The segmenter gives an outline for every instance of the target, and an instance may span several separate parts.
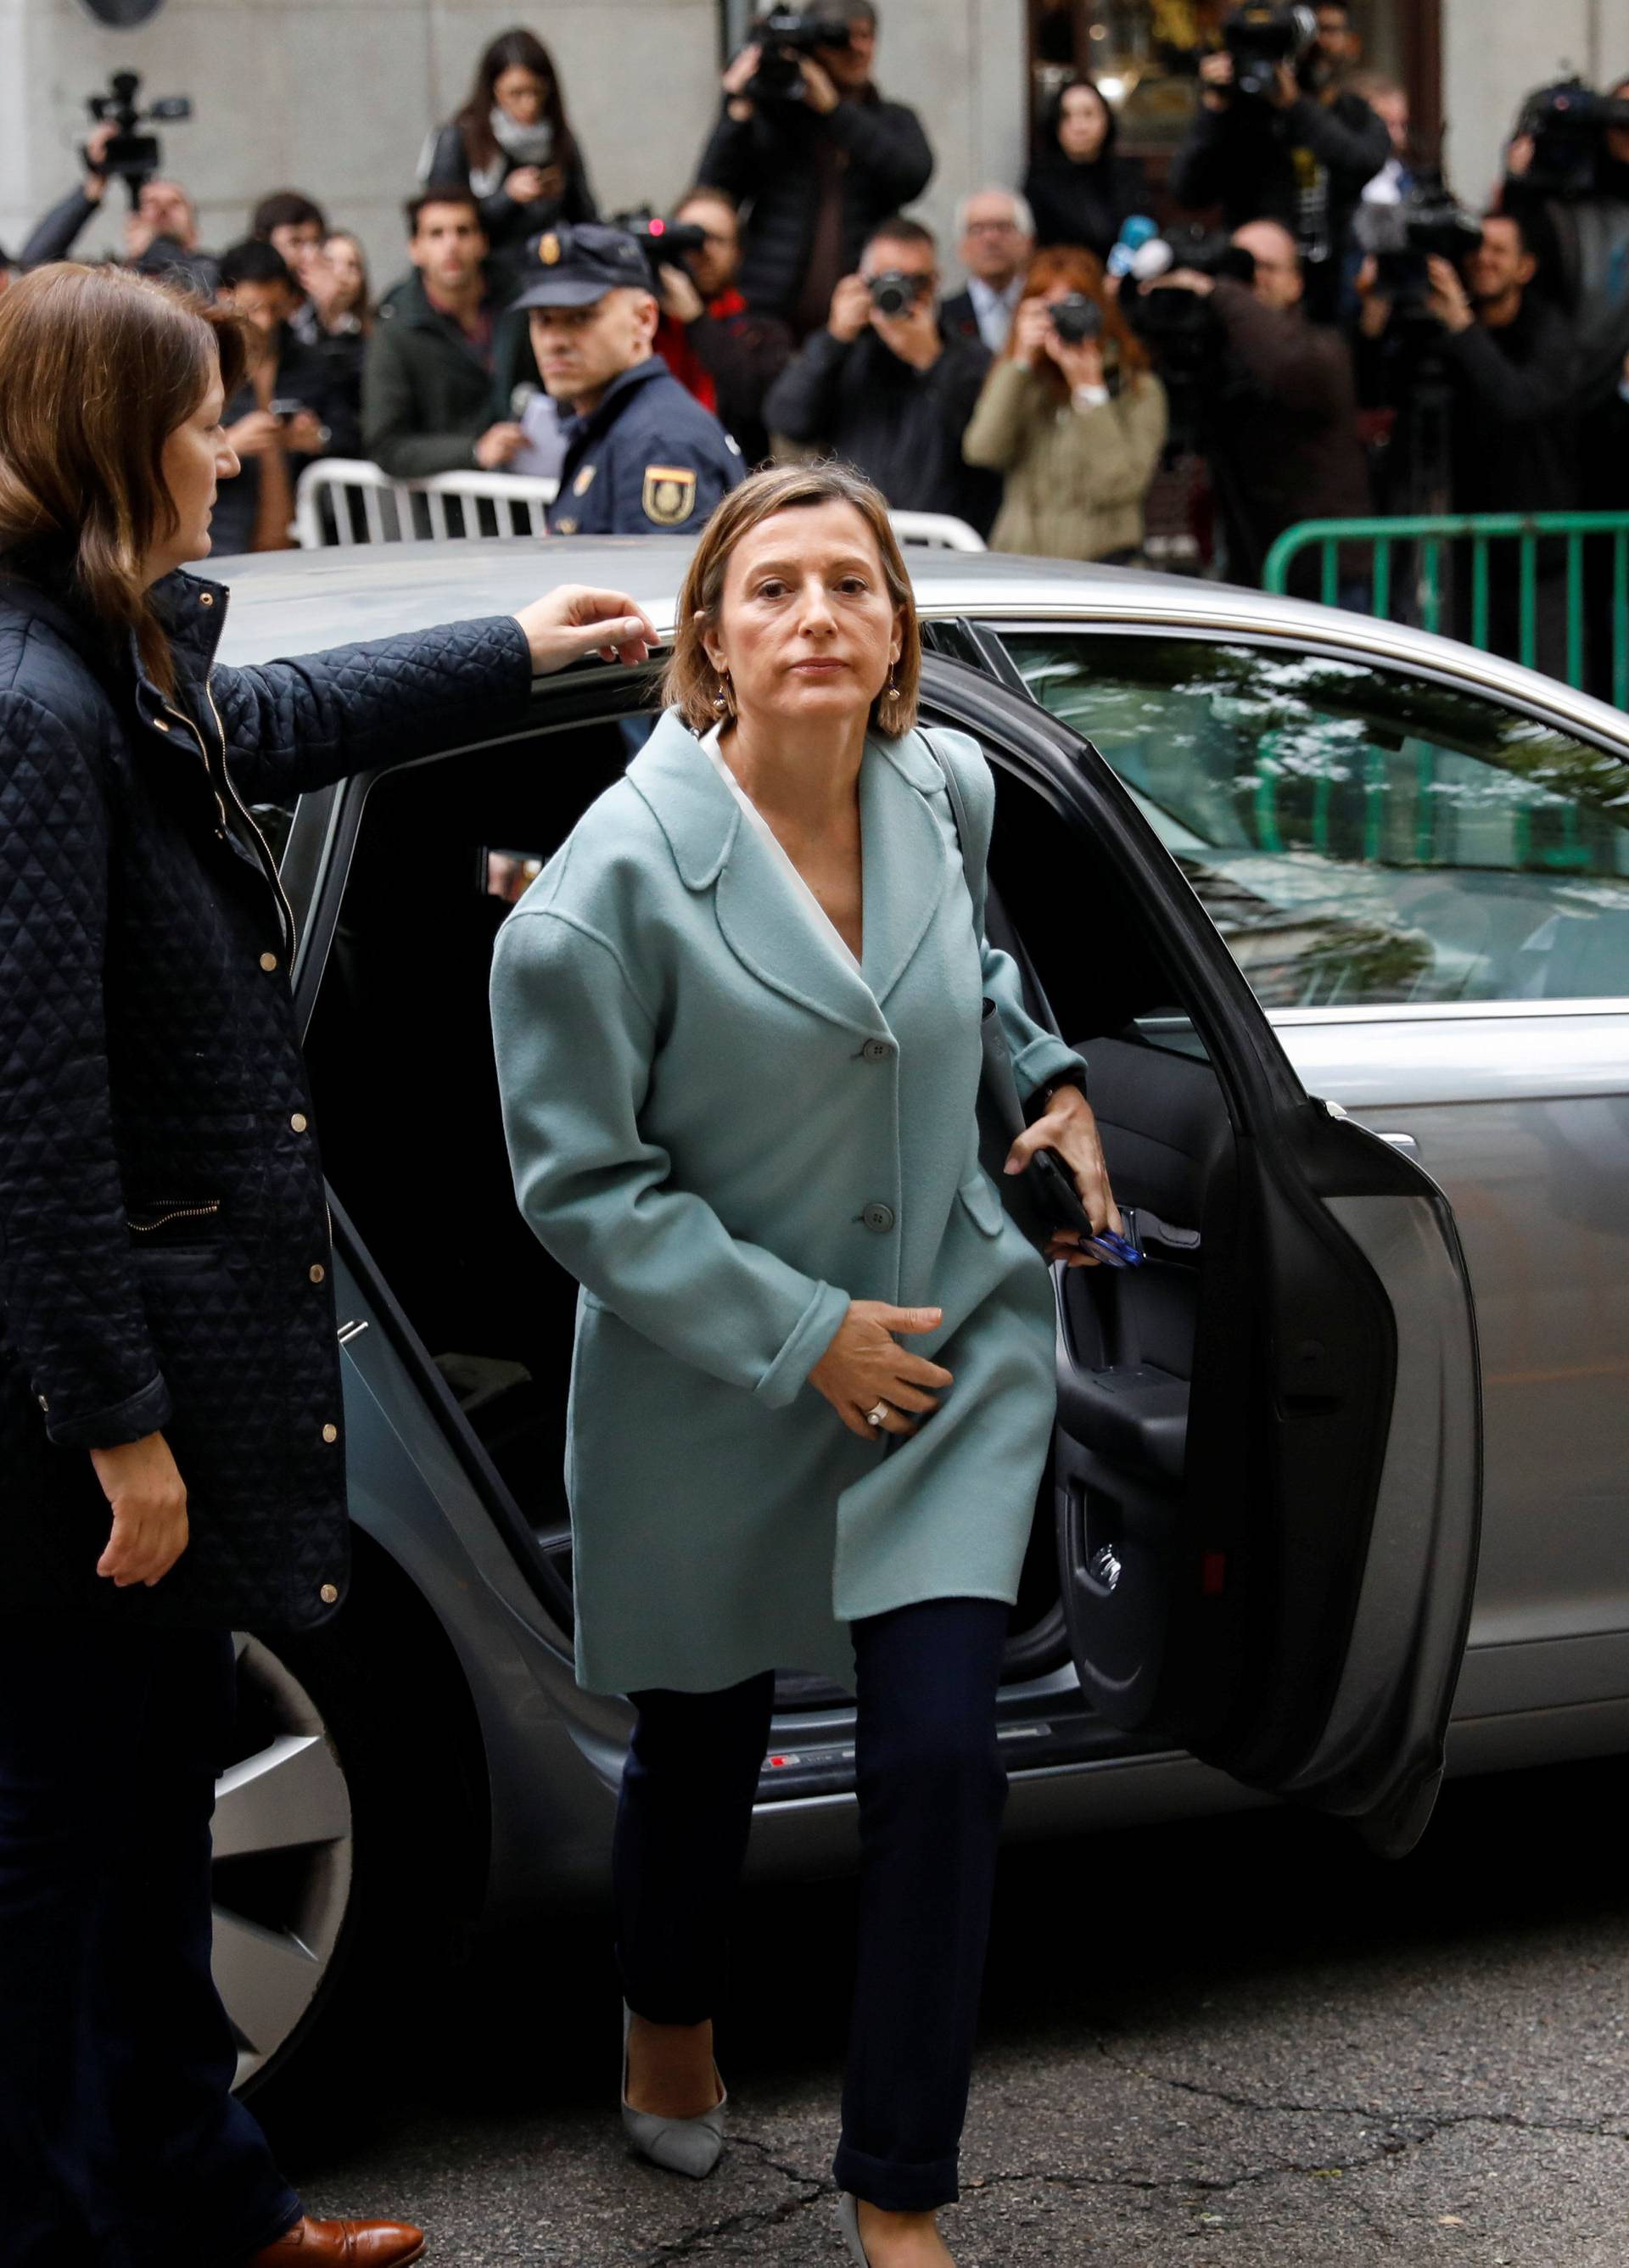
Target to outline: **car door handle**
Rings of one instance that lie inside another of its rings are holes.
[[[1402,1132],[1381,1131],[1381,1138],[1403,1154],[1412,1159],[1418,1159],[1419,1153],[1418,1139],[1410,1134]]]

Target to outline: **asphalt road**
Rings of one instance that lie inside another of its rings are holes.
[[[940,2224],[961,2268],[1373,2268],[1385,2263],[1522,2268],[1621,2268],[1629,2257],[1629,1882],[1624,1861],[1628,1759],[1453,1786],[1421,1850],[1399,1867],[1371,1861],[1337,1830],[1279,1812],[1013,1850],[1003,1859],[958,2202]],[[278,2137],[313,2212],[402,2211],[427,2227],[432,2268],[579,2268],[683,2261],[843,2265],[830,2182],[852,1939],[852,1885],[835,1881],[749,1894],[735,1936],[733,2004],[717,2021],[733,2121],[723,2161],[704,2183],[661,2173],[626,2153],[615,2110],[620,2004],[600,1924],[547,1925],[508,1937],[459,1977],[400,1999],[401,2036],[365,2043],[370,2085],[348,2090],[353,2116]]]

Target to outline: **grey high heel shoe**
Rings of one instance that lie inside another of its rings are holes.
[[[708,2176],[717,2164],[723,2147],[723,2115],[727,2095],[715,2060],[711,2068],[720,2091],[719,2102],[709,2110],[691,2118],[669,2118],[636,2110],[627,2102],[628,2044],[632,2013],[624,1999],[623,2013],[621,2106],[623,2126],[633,2148],[660,2168],[699,2178]]]
[[[858,2220],[858,2199],[854,2194],[840,2189],[837,2194],[837,2217],[840,2230],[857,2268],[871,2268],[859,2235]]]

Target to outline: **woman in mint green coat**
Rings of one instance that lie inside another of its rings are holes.
[[[667,711],[624,777],[589,810],[499,932],[490,988],[507,1136],[520,1210],[542,1241],[581,1282],[567,1447],[580,1684],[638,1705],[613,1847],[624,2004],[623,2117],[637,2147],[678,2171],[710,2171],[723,2135],[711,2023],[723,1970],[723,1922],[749,1828],[777,1668],[821,1671],[855,1689],[864,1921],[837,2170],[851,2250],[945,2262],[932,2209],[954,2198],[1004,1773],[994,1737],[1000,1657],[1054,1418],[1053,1298],[1046,1264],[1010,1220],[977,1154],[982,1001],[995,1001],[1034,1119],[1008,1166],[1048,1145],[1067,1160],[1095,1224],[1117,1226],[1079,1057],[1027,1015],[1014,962],[988,945],[965,876],[983,873],[995,798],[983,755],[965,734],[911,731],[919,652],[909,585],[881,497],[854,474],[827,466],[760,474],[726,498],[704,534],[685,584]],[[973,841],[960,843],[944,768],[955,770]],[[1085,1265],[1065,1238],[1050,1256]]]

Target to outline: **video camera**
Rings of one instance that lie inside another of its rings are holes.
[[[790,10],[774,10],[752,26],[749,37],[761,49],[760,65],[746,92],[756,100],[801,101],[806,89],[800,62],[822,48],[847,48],[851,43],[848,19]]]
[[[1264,101],[1271,97],[1279,69],[1286,64],[1300,77],[1317,42],[1317,20],[1312,6],[1271,4],[1271,0],[1247,0],[1247,4],[1236,8],[1223,27],[1224,45],[1234,63],[1234,92],[1244,100]]]
[[[1629,128],[1629,103],[1598,93],[1576,78],[1544,87],[1528,97],[1518,121],[1517,134],[1531,136],[1535,146],[1525,184],[1539,194],[1565,200],[1588,197],[1596,188],[1604,132],[1614,128]]]
[[[1482,244],[1482,225],[1450,195],[1439,171],[1422,170],[1409,194],[1395,204],[1360,203],[1353,219],[1353,236],[1360,251],[1375,260],[1380,293],[1392,301],[1396,315],[1406,319],[1424,316],[1430,289],[1427,261],[1439,256],[1458,268]]]
[[[138,130],[148,122],[188,120],[193,115],[191,99],[181,95],[159,99],[144,111],[137,103],[142,80],[134,71],[118,71],[111,77],[109,92],[87,97],[87,111],[99,124],[113,122],[118,129],[97,165],[97,172],[106,178],[124,180],[133,204],[143,184],[161,171],[162,156],[158,136]]]
[[[648,206],[615,216],[611,225],[633,235],[645,259],[652,291],[660,297],[661,288],[659,270],[663,266],[682,267],[687,255],[704,250],[707,240],[706,232],[699,227],[655,215]]]

